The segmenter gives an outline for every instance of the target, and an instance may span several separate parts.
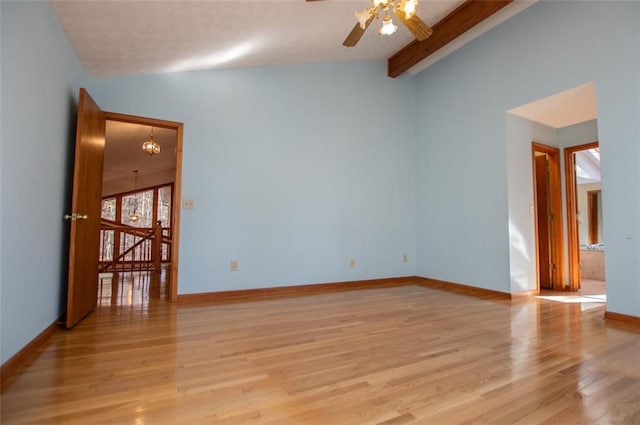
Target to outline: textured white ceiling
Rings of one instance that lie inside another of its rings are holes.
[[[399,29],[393,36],[378,36],[376,22],[371,26],[356,47],[347,48],[341,43],[356,23],[354,13],[370,4],[367,0],[350,1],[342,0],[313,1],[295,0],[226,1],[214,0],[198,1],[180,0],[132,1],[96,0],[90,1],[68,0],[51,0],[51,6],[78,57],[90,76],[99,77],[221,68],[249,67],[281,64],[360,60],[386,59],[414,39],[407,29],[398,23]],[[464,0],[420,0],[418,14],[427,24],[433,25],[461,4]]]

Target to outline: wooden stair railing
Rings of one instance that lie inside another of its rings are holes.
[[[171,232],[171,228],[164,228],[159,224],[152,228],[146,228],[136,227],[105,219],[101,219],[101,237],[102,243],[100,261],[101,266],[99,271],[103,272],[108,270],[127,269],[136,270],[136,264],[139,271],[148,270],[160,270],[162,262],[171,257],[171,235],[164,232]],[[108,243],[104,238],[108,232],[115,232]],[[120,249],[126,249],[120,254]]]
[[[156,235],[156,231],[151,230],[142,238],[122,253],[116,258],[102,266],[99,270],[99,272],[105,272],[108,268],[113,266],[130,253],[132,253],[131,269],[134,270],[135,266],[136,258],[134,250],[145,242],[145,241],[154,239]],[[139,261],[140,269],[143,262],[151,262],[149,261],[143,261],[141,257]],[[142,257],[141,255],[138,256]]]
[[[128,225],[116,222],[111,220],[105,219],[101,219],[101,230],[118,230],[124,233],[130,234],[141,237],[144,237],[151,228],[141,228]],[[171,244],[171,236],[162,235],[162,242],[167,244]]]

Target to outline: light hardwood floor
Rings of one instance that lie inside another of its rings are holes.
[[[60,331],[2,395],[2,424],[195,424],[388,425],[417,424],[640,424],[640,332],[633,325],[603,319],[604,303],[562,303],[534,297],[514,302],[486,299],[414,285],[215,305],[173,305],[150,297],[124,306],[104,305],[71,331]]]

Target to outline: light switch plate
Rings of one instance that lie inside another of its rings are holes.
[[[186,198],[188,199],[183,199],[182,203],[183,209],[194,209],[195,207],[195,203],[194,199],[190,198]]]

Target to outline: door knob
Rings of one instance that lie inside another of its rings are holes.
[[[85,214],[85,215],[74,213],[70,214],[65,214],[64,217],[65,220],[71,220],[84,219],[88,219],[88,215]]]

